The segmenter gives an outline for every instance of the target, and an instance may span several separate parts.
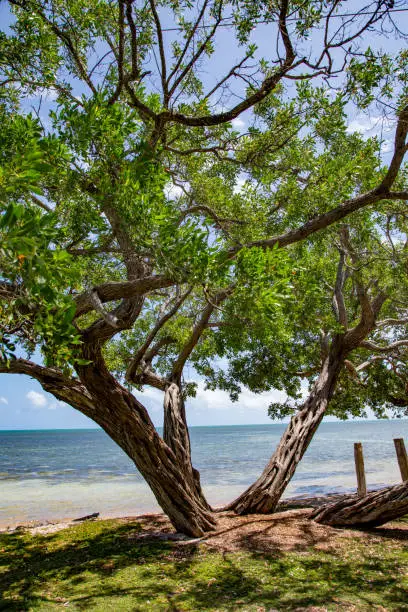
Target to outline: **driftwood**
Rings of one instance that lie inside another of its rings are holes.
[[[323,505],[315,510],[310,517],[316,522],[333,526],[364,527],[375,527],[380,526],[389,521],[401,518],[408,513],[408,481],[404,483],[373,491],[362,497],[356,495],[350,496],[340,501]]]
[[[72,520],[72,522],[80,522],[89,520],[93,520],[99,517],[100,512],[96,512],[82,517],[77,518]]]

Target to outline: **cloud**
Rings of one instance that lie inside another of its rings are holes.
[[[7,398],[3,397],[5,396],[0,396],[0,404],[3,404],[8,405],[9,402],[8,402]]]
[[[393,145],[391,141],[390,140],[386,140],[382,143],[381,148],[381,152],[384,153],[388,153],[392,151],[393,149]]]
[[[52,402],[47,405],[48,410],[55,410],[59,407],[64,407],[68,405],[65,402],[58,400]]]
[[[352,133],[357,132],[363,135],[372,136],[376,135],[379,136],[383,135],[392,131],[394,127],[394,121],[386,117],[378,116],[371,116],[358,115],[347,125],[347,132]]]
[[[35,100],[40,98],[41,97],[45,100],[51,102],[49,101],[54,101],[58,98],[58,93],[55,89],[51,87],[52,88],[39,88],[34,91],[28,98],[30,100]]]
[[[32,403],[35,408],[42,408],[47,406],[47,398],[41,393],[31,390],[26,395],[27,399]]]
[[[183,194],[183,190],[177,185],[172,184],[166,188],[167,196],[170,200],[176,200]]]
[[[211,391],[205,389],[204,382],[198,382],[196,398],[194,400],[190,400],[195,409],[199,411],[204,410],[234,411],[247,412],[245,411],[257,412],[261,414],[266,414],[267,408],[271,402],[283,402],[286,398],[286,394],[280,391],[275,390],[259,394],[256,394],[244,388],[241,393],[237,402],[232,402],[227,392],[220,390]]]
[[[216,411],[224,414],[228,413],[247,412],[261,416],[267,414],[267,408],[271,402],[283,402],[286,398],[286,394],[275,390],[259,394],[252,393],[247,389],[243,389],[237,402],[231,402],[228,392],[217,389],[213,391],[206,389],[204,381],[200,380],[196,381],[197,385],[196,397],[187,399],[188,406],[197,414],[201,414]],[[139,401],[143,404],[153,413],[162,412],[164,395],[162,391],[149,387],[145,387],[143,392],[136,391],[135,395]]]
[[[242,192],[244,187],[246,183],[246,179],[242,178],[238,178],[237,182],[236,183],[233,188],[233,192],[237,194],[238,193]]]
[[[142,392],[137,391],[135,394],[136,398],[152,412],[161,412],[163,409],[163,404],[164,396],[163,392],[157,389],[150,387],[146,386]]]
[[[65,407],[68,405],[64,402],[53,398],[50,401],[47,396],[41,393],[34,390],[30,390],[26,395],[26,398],[31,402],[34,409],[46,408],[49,410],[55,410],[59,407]]]
[[[237,117],[231,121],[233,127],[239,130],[240,129],[244,128],[246,124],[245,123],[241,118]]]

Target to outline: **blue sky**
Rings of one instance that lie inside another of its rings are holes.
[[[43,429],[97,427],[94,423],[69,406],[58,401],[50,394],[45,392],[36,381],[21,375],[0,375],[0,429]],[[187,409],[189,425],[257,424],[272,423],[267,414],[267,406],[272,400],[283,399],[284,395],[279,392],[257,395],[244,391],[238,403],[232,403],[224,391],[204,391],[204,386],[200,381],[196,398],[188,400]],[[145,392],[136,394],[149,410],[151,417],[156,425],[162,425],[162,409],[163,393],[149,387]]]
[[[69,406],[58,401],[51,395],[43,391],[39,383],[22,375],[4,375],[0,376],[0,429],[42,429],[95,427],[94,423]],[[281,401],[286,398],[282,393],[275,391],[257,396],[245,390],[237,403],[232,403],[226,393],[221,391],[206,391],[202,382],[199,382],[197,397],[188,401],[188,420],[190,425],[261,424],[271,422],[267,415],[268,404],[273,401]],[[354,114],[350,115],[349,127],[350,131],[358,131],[368,136],[382,133],[385,140],[383,150],[385,156],[390,149],[394,122],[384,122],[378,112],[373,111],[368,115]],[[149,410],[156,425],[162,425],[162,393],[154,389],[148,389],[138,396]],[[218,41],[215,61],[219,72],[225,72],[236,58],[232,54],[229,38],[227,34]],[[256,41],[263,55],[267,56],[271,38],[267,26],[257,28]],[[0,3],[0,22],[5,29],[10,20],[7,3]],[[247,117],[243,116],[234,121],[236,129],[245,129]],[[400,46],[400,42],[390,38],[386,42],[390,51]],[[193,372],[187,373],[186,379],[197,379]],[[215,79],[214,74],[208,73],[208,82]],[[52,102],[52,94],[44,109]],[[35,104],[37,100],[33,99],[28,103]]]

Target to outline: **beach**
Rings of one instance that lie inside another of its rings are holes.
[[[51,521],[66,520],[98,512],[104,517],[133,516],[160,510],[155,498],[129,459],[102,431],[90,430],[18,431],[0,432],[0,529],[32,521]],[[286,492],[285,497],[311,496],[354,492],[356,487],[353,452],[353,443],[359,441],[363,444],[368,488],[376,488],[398,483],[401,479],[392,438],[408,438],[408,420],[329,422],[322,424]],[[211,504],[221,505],[231,500],[242,491],[259,475],[283,432],[285,424],[211,427],[191,427],[193,463],[200,472],[204,490]]]

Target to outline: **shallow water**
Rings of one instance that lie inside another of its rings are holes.
[[[30,520],[70,518],[96,512],[104,516],[135,514],[159,510],[151,492],[128,458],[104,432],[99,430],[59,430],[55,431],[24,431],[0,432],[0,526],[11,525]],[[307,495],[354,491],[356,486],[354,470],[353,443],[359,441],[363,443],[368,487],[380,486],[400,482],[400,476],[392,438],[403,437],[408,442],[408,420],[325,423],[322,424],[286,492],[286,496]],[[244,490],[260,473],[279,440],[286,425],[272,424],[244,426],[191,427],[191,439],[194,465],[200,470],[202,482],[210,502],[214,504],[225,503]]]

